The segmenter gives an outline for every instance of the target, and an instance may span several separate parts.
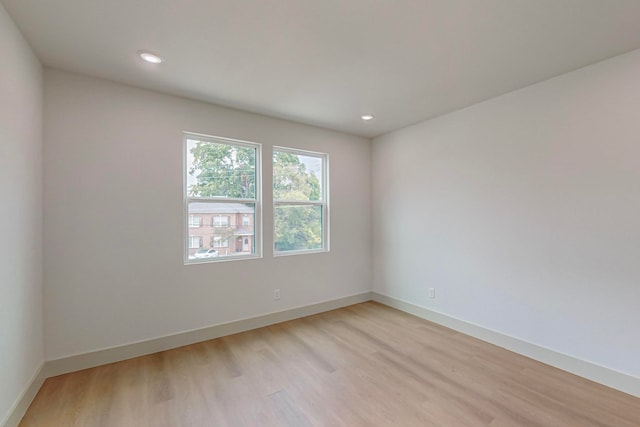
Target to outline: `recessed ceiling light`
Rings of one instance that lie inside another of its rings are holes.
[[[154,54],[145,51],[142,51],[138,52],[139,56],[145,61],[154,64],[159,64],[163,62],[162,58]]]
[[[367,121],[371,120],[375,117],[372,115],[362,115],[361,118],[362,120]]]

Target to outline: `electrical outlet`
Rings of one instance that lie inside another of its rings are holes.
[[[274,289],[273,294],[273,299],[276,300],[280,300],[280,289]]]
[[[433,299],[435,299],[435,288],[429,288],[428,291],[428,298]]]

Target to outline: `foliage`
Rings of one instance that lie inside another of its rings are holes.
[[[306,166],[296,154],[275,151],[273,157],[273,170],[274,174],[273,191],[274,200],[320,201],[321,192],[320,183],[316,175],[306,170]]]
[[[279,251],[313,249],[318,249],[322,247],[322,212],[320,206],[277,206],[275,213],[275,249]]]
[[[206,142],[197,142],[191,149],[193,160],[189,173],[196,178],[196,183],[190,186],[189,191],[191,196],[208,197],[253,198],[256,191],[255,150],[251,148]],[[318,206],[288,204],[278,206],[275,212],[275,244],[276,250],[316,249],[322,247],[322,208]],[[321,184],[317,176],[308,169],[297,154],[275,151],[273,157],[273,200],[288,201],[320,201],[322,192]]]
[[[322,210],[320,206],[298,205],[279,205],[275,211],[275,250],[288,250],[317,249],[322,246]],[[300,161],[299,156],[289,153],[275,151],[273,157],[274,180],[273,184],[275,200],[299,201],[321,201],[321,188],[319,178],[314,174],[306,170],[306,165]]]
[[[192,196],[209,197],[254,198],[256,190],[255,161],[255,149],[247,147],[242,147],[223,144],[204,142],[198,142],[191,150],[193,161],[189,173],[197,178],[197,183],[190,187],[189,191]]]

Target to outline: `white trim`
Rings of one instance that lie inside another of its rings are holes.
[[[17,427],[46,378],[149,354],[279,323],[372,300],[388,306],[444,326],[574,374],[640,398],[640,379],[635,377],[503,334],[405,301],[375,292],[366,292],[349,296],[230,322],[177,334],[47,361],[38,369],[23,392],[16,400],[0,427]]]
[[[277,199],[279,200],[274,200],[274,203],[278,205],[289,206],[322,206],[325,204],[321,201],[305,201],[291,200],[287,200]]]
[[[195,139],[200,140],[204,139],[213,142],[220,141],[220,143],[241,146],[249,148],[255,148],[255,145],[262,145],[260,143],[249,141],[217,136],[197,133],[186,131],[181,132],[185,138]]]
[[[320,313],[371,300],[371,292],[365,292],[358,294],[344,297],[257,316],[167,336],[71,356],[48,361],[46,365],[46,371],[47,377],[54,376],[150,354],[246,331]]]
[[[282,257],[300,255],[320,253],[326,253],[329,251],[328,250],[321,248],[317,249],[303,249],[297,250],[281,251],[277,251],[274,249],[273,257]]]
[[[209,202],[221,203],[238,204],[256,204],[256,199],[237,198],[215,197],[191,197],[191,201],[196,203],[200,202],[204,203]]]
[[[46,363],[43,362],[36,371],[28,383],[23,391],[12,406],[4,419],[0,423],[0,427],[17,427],[25,414],[30,405],[47,377],[46,374]]]
[[[298,154],[310,157],[323,157],[328,155],[326,153],[314,151],[295,148],[280,146],[273,146],[273,151],[285,152],[292,154]]]
[[[328,153],[324,155],[325,157],[323,176],[324,180],[323,184],[324,186],[324,207],[323,218],[325,226],[324,235],[324,249],[326,252],[330,252],[330,157]]]
[[[392,297],[376,292],[372,292],[372,299],[377,302],[455,330],[546,364],[640,398],[640,379],[621,372],[544,347],[459,319]]]

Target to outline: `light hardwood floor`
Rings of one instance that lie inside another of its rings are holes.
[[[475,426],[510,427],[519,426],[640,427],[640,399],[619,392],[374,302],[368,302],[322,314],[134,359],[51,378],[46,381],[23,419],[21,426],[150,426],[252,426],[433,426],[444,427]]]

